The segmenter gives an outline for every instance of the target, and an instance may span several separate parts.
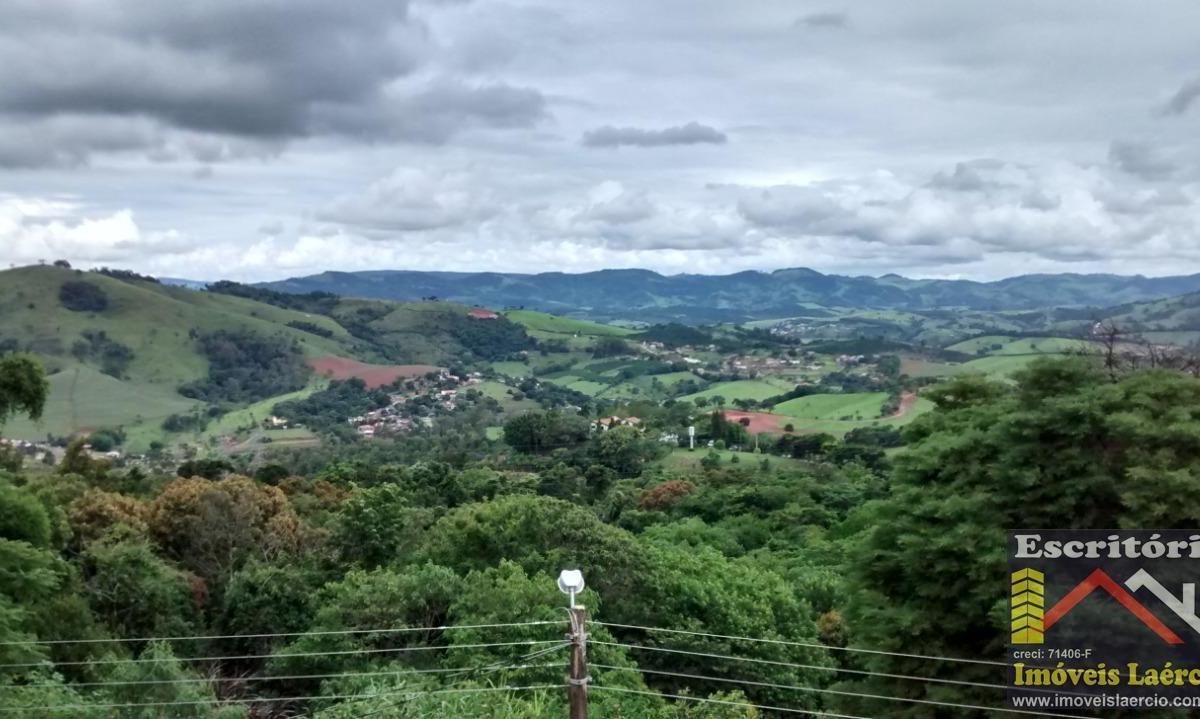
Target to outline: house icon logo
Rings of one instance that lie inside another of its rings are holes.
[[[1183,640],[1122,586],[1116,582],[1102,569],[1096,569],[1047,610],[1045,606],[1045,573],[1032,568],[1022,568],[1011,573],[1011,644],[1016,645],[1044,644],[1045,633],[1082,601],[1098,589],[1107,592],[1120,605],[1166,643],[1170,645],[1183,644]]]

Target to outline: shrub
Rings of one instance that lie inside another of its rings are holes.
[[[71,280],[64,283],[60,288],[59,297],[60,301],[64,307],[70,310],[80,312],[101,312],[108,308],[109,302],[107,294],[99,287],[89,282],[78,280]]]

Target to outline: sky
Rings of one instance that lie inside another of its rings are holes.
[[[990,279],[1034,272],[1200,273],[1200,4],[1192,0],[908,1],[618,0],[591,2],[480,0],[207,0],[191,4],[144,0],[0,0],[0,267],[66,258],[77,267],[107,266],[191,279],[268,280],[335,270],[397,269],[526,272],[638,267],[674,274],[808,267],[828,273]]]

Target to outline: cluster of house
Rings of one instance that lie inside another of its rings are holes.
[[[871,361],[873,358],[866,355],[853,355],[843,354],[837,356],[836,361],[839,366],[853,366]]]
[[[653,356],[657,359],[668,362],[682,362],[691,365],[698,365],[703,364],[703,360],[687,355],[683,348],[675,349],[668,348],[662,342],[652,341],[641,341],[638,348],[645,354]],[[702,350],[716,351],[716,345],[710,345],[706,348],[698,348]]]
[[[590,425],[592,431],[606,431],[615,427],[625,426],[638,428],[642,425],[642,420],[635,416],[624,417],[616,416],[609,416],[596,419]]]
[[[52,446],[24,440],[5,438],[0,438],[0,445],[6,448],[15,450],[23,455],[30,460],[37,462],[42,462],[46,460],[48,454],[57,462],[60,452],[56,452]]]
[[[424,398],[428,401],[421,404],[424,409],[452,411],[459,405],[464,390],[483,381],[482,375],[475,372],[462,377],[442,369],[435,380],[417,380],[410,384],[413,390],[391,394],[387,406],[347,419],[348,423],[363,437],[370,438],[377,436],[407,433],[419,426],[431,427],[435,418],[426,412],[417,413],[412,410],[414,399]]]

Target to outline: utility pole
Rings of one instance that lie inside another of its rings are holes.
[[[585,584],[583,573],[576,569],[568,569],[561,572],[557,581],[559,590],[570,597],[569,612],[571,631],[568,636],[571,646],[571,654],[567,687],[569,706],[569,719],[587,719],[587,689],[589,681],[586,653],[587,634],[586,627],[587,616],[585,606],[575,604],[577,594],[583,591]]]
[[[569,705],[569,719],[588,719],[587,689],[589,681],[587,663],[587,639],[586,624],[587,614],[585,606],[572,606],[569,610],[571,622],[571,647],[570,670],[567,686]]]

